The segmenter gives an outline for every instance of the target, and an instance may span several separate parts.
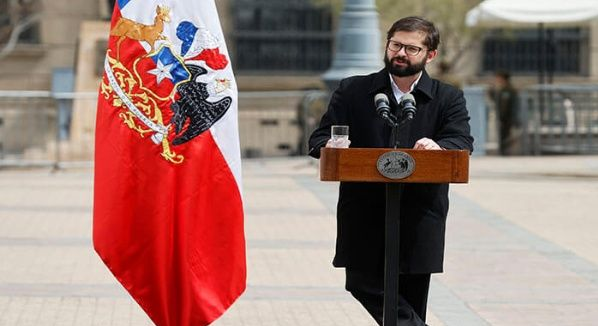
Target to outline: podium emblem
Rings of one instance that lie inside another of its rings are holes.
[[[415,168],[415,161],[412,156],[405,152],[397,151],[391,151],[383,154],[378,158],[377,163],[377,168],[380,173],[385,177],[391,179],[402,179],[410,176],[414,172]]]

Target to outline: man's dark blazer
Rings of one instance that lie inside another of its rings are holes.
[[[341,182],[337,210],[337,231],[336,254],[333,262],[334,266],[368,270],[383,268],[384,256],[385,184],[379,183]],[[319,159],[320,149],[330,137],[330,125],[348,125],[351,143],[350,147],[363,148],[377,148],[390,147],[391,128],[376,113],[374,98],[377,93],[384,93],[389,97],[391,109],[396,114],[399,107],[393,95],[388,72],[384,69],[376,73],[366,76],[356,76],[342,80],[337,90],[333,93],[327,112],[323,115],[319,127],[312,133],[309,143],[311,156]],[[429,273],[442,272],[443,264],[446,219],[448,210],[448,184],[406,184],[401,201],[400,273]],[[462,92],[451,86],[430,78],[425,70],[412,93],[416,100],[417,114],[408,127],[400,128],[400,147],[412,148],[417,140],[424,137],[432,139],[445,149],[462,149],[473,150],[473,139],[470,134],[469,118]]]

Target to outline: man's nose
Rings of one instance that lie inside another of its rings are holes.
[[[400,50],[395,52],[396,53],[396,57],[407,57],[406,49],[404,45],[403,47],[400,48]]]

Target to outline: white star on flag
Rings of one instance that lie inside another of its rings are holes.
[[[163,79],[167,78],[171,80],[173,79],[173,77],[170,72],[172,68],[173,64],[164,65],[161,60],[158,60],[157,65],[157,67],[153,69],[148,71],[148,73],[155,75],[157,78],[157,83],[160,84]]]

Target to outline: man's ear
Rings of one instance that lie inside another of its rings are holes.
[[[433,51],[428,51],[427,54],[426,60],[426,64],[432,62],[435,58],[437,56],[438,52],[437,50],[431,50]]]

